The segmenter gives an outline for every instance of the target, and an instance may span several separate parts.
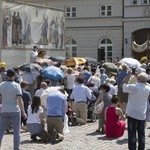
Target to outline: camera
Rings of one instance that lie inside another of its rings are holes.
[[[132,74],[136,74],[136,68],[132,68]]]

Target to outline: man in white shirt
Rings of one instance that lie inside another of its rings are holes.
[[[37,49],[38,51],[38,47],[36,46],[34,46],[32,51],[30,53],[30,63],[31,63],[35,62],[38,54]]]
[[[41,88],[39,89],[35,92],[35,96],[37,96],[41,97],[42,94],[45,89],[46,91],[47,87],[48,87],[46,82],[42,82],[41,84]]]
[[[37,84],[37,83],[36,79],[38,75],[40,75],[39,71],[34,71],[30,72],[23,72],[22,77],[23,81],[26,81],[28,84],[28,91],[30,92],[31,96],[32,99],[34,95],[34,94]]]
[[[146,83],[148,79],[148,75],[145,73],[143,72],[138,75],[137,76],[137,83],[133,84],[127,84],[129,80],[131,75],[129,73],[128,75],[125,79],[125,81],[123,85],[123,92],[129,93],[128,100],[126,111],[128,118],[128,146],[129,150],[136,150],[136,130],[138,133],[138,150],[144,150],[145,148],[145,121],[146,117],[147,103],[148,97],[150,93],[150,87]]]
[[[87,98],[90,99],[92,98],[92,94],[90,90],[87,86],[84,86],[84,80],[82,76],[78,76],[76,80],[77,84],[73,89],[73,90],[70,96],[70,99],[74,99],[75,103],[75,108],[76,118],[71,118],[73,123],[74,126],[77,123],[81,125],[85,125],[87,121]]]

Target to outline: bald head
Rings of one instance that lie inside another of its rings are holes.
[[[47,83],[46,82],[42,82],[41,84],[41,88],[44,89],[48,88],[47,87]]]

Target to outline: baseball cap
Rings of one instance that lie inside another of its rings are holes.
[[[12,77],[15,76],[16,73],[14,69],[8,69],[7,71],[7,75],[8,77]]]

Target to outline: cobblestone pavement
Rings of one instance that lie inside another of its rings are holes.
[[[88,123],[87,125],[81,126],[75,126],[69,127],[69,133],[67,133],[66,132],[64,141],[61,142],[54,145],[52,145],[49,143],[45,144],[38,142],[34,142],[30,140],[30,136],[28,132],[21,132],[21,141],[20,150],[50,150],[92,150],[121,150],[127,150],[127,129],[125,132],[124,136],[118,139],[110,139],[105,137],[105,135],[101,135],[97,133],[95,133],[95,131],[97,127],[97,122],[93,122],[95,123]],[[2,146],[1,150],[13,150],[13,135],[11,134],[6,134],[3,139]],[[146,150],[150,150],[150,139],[148,136],[149,133],[150,135],[150,128],[147,128],[148,127],[150,127],[150,123],[147,124],[146,131]]]

